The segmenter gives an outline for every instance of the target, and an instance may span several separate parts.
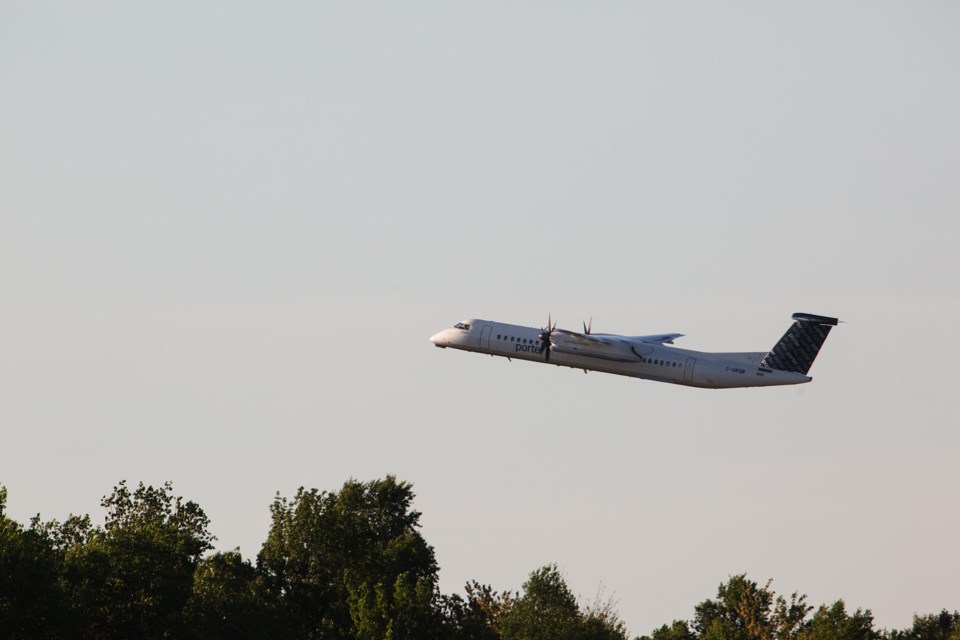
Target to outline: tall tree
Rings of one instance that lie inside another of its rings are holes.
[[[417,578],[407,573],[400,574],[391,585],[383,582],[372,583],[368,580],[357,581],[347,572],[348,602],[354,627],[354,637],[358,640],[428,640],[442,637],[442,622],[437,605],[437,593],[431,578]]]
[[[270,638],[277,625],[276,614],[266,600],[262,583],[254,566],[242,557],[238,550],[205,556],[198,564],[194,573],[193,590],[185,609],[186,625],[189,637],[207,640],[253,640]]]
[[[555,565],[548,565],[533,572],[523,586],[523,594],[517,598],[508,612],[503,617],[501,624],[501,637],[505,640],[625,640],[626,634],[622,623],[609,607],[599,607],[594,611],[582,612],[575,597]]]
[[[502,624],[502,636],[504,640],[562,640],[578,638],[580,629],[580,611],[575,597],[555,565],[549,565],[534,571],[523,585],[523,595],[518,598],[511,610],[505,617]]]
[[[412,509],[413,486],[388,475],[385,479],[362,483],[351,479],[337,492],[299,489],[292,500],[277,496],[271,508],[272,522],[268,536],[258,556],[258,565],[289,626],[285,631],[291,638],[346,638],[355,636],[356,628],[350,605],[352,588],[357,612],[371,611],[367,604],[379,585],[385,598],[392,597],[399,577],[403,576],[420,590],[436,582],[437,566],[433,550],[418,532],[420,513]]]
[[[499,640],[502,620],[511,609],[517,596],[511,592],[498,593],[491,586],[472,581],[465,585],[466,599],[457,594],[442,597],[441,602],[443,618],[447,626],[449,635],[457,640]]]
[[[27,529],[5,516],[7,492],[5,487],[0,486],[0,639],[59,638],[68,627],[64,597],[59,585],[60,559],[51,542],[40,529],[34,528]]]
[[[626,638],[626,628],[617,611],[617,602],[612,596],[604,597],[602,584],[593,602],[588,604],[584,609],[582,614],[583,622],[583,637],[592,640],[618,640]]]
[[[852,614],[848,614],[843,601],[839,600],[830,606],[822,605],[817,609],[801,636],[803,640],[878,640],[879,634],[874,630],[872,612],[858,609]]]
[[[209,521],[198,504],[173,496],[170,482],[158,488],[141,484],[132,492],[122,481],[101,503],[108,511],[103,528],[91,528],[87,519],[73,517],[59,527],[58,539],[64,546],[65,584],[77,616],[78,635],[87,638],[163,638],[183,635],[183,609],[192,592],[194,572],[202,553],[212,548],[213,537],[208,530]]]
[[[889,640],[960,640],[960,612],[955,611],[951,613],[944,609],[939,614],[914,615],[912,627],[906,630],[898,631],[893,631],[887,634]]]
[[[663,625],[655,630],[648,636],[641,636],[638,640],[696,640],[697,636],[690,628],[686,621],[676,620],[670,625]]]
[[[770,588],[770,581],[762,587],[742,574],[731,577],[729,581],[719,586],[716,599],[705,601],[696,606],[693,629],[702,640],[795,640],[803,631],[807,625],[806,616],[812,608],[806,604],[806,597],[793,594],[788,602],[781,596],[777,596]]]

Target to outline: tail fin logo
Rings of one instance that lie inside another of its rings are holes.
[[[772,369],[798,373],[806,375],[817,356],[831,329],[839,323],[839,319],[805,313],[796,313],[792,316],[794,323],[766,356],[761,364]]]

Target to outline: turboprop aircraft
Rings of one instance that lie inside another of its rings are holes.
[[[807,374],[831,329],[838,324],[839,319],[806,313],[794,313],[793,323],[769,352],[704,352],[681,349],[669,345],[684,334],[672,333],[641,336],[624,336],[592,332],[591,324],[584,323],[583,333],[558,328],[548,318],[547,328],[528,327],[477,319],[465,320],[432,336],[429,340],[439,348],[450,348],[580,369],[596,371],[688,386],[707,388],[733,388],[801,384],[813,380]]]

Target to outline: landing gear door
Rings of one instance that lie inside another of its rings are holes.
[[[684,380],[687,382],[693,382],[693,377],[694,367],[696,362],[696,358],[687,358],[684,370]]]
[[[489,349],[490,336],[493,328],[489,325],[484,325],[482,329],[480,340],[480,347],[483,349]]]

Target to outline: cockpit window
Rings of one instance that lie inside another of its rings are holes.
[[[467,330],[471,329],[469,324],[465,324],[461,322],[459,322],[453,327],[455,328],[463,330]]]

